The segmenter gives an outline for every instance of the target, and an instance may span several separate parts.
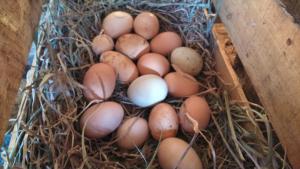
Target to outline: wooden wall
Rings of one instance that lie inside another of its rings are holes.
[[[5,133],[8,122],[11,112],[13,106],[16,100],[16,94],[18,90],[20,81],[23,74],[24,68],[26,64],[28,52],[31,45],[34,34],[35,28],[39,20],[40,12],[41,12],[42,0],[0,0],[0,145],[3,140],[3,134]]]
[[[294,22],[294,20],[282,7],[277,0],[215,0],[215,5],[219,13],[221,18],[227,29],[236,48],[242,62],[257,92],[262,103],[266,109],[272,124],[283,146],[287,152],[288,157],[294,168],[300,168],[300,30],[299,25]]]

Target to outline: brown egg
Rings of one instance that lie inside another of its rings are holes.
[[[194,133],[193,125],[191,121],[187,116],[187,114],[198,123],[199,130],[200,129],[204,129],[208,126],[211,114],[211,111],[207,102],[206,102],[205,98],[197,96],[192,96],[190,97],[184,101],[180,109],[179,115],[179,119],[181,127],[186,131],[192,133]]]
[[[109,65],[104,63],[97,63],[99,64],[95,64],[89,68],[84,77],[83,82],[84,88],[85,86],[84,93],[85,97],[89,100],[100,99],[105,99],[109,98],[112,94],[114,90],[116,82],[116,74],[112,66]]]
[[[106,63],[110,65],[114,68],[117,73],[118,78],[122,84],[127,84],[131,82],[138,77],[138,70],[135,64],[126,56],[118,52],[112,51],[107,51],[103,53],[102,54],[100,58],[100,62]]]
[[[160,166],[163,169],[174,169],[177,165],[177,169],[203,169],[202,163],[200,159],[195,150],[191,147],[185,155],[183,159],[181,161],[181,159],[189,145],[189,144],[182,140],[178,138],[172,137],[173,138],[168,138],[162,141],[159,146],[158,151],[158,158]]]
[[[124,54],[130,58],[132,59],[136,59],[142,55],[149,52],[150,50],[149,44],[147,40],[146,40],[142,37],[136,34],[125,34],[118,38],[117,42],[116,43],[116,50]]]
[[[164,32],[159,34],[152,39],[150,43],[152,53],[153,52],[158,53],[163,55],[167,55],[172,52],[172,50],[178,47],[182,46],[182,42],[181,38],[177,33],[173,32]]]
[[[189,74],[195,76],[202,70],[203,65],[203,61],[201,56],[198,52],[193,49],[186,47],[179,47],[175,49],[174,49],[171,54],[171,63],[177,66],[184,72]]]
[[[162,140],[163,139],[170,137],[175,137],[177,133],[179,122],[178,123],[178,118],[176,112],[172,106],[166,103],[161,103],[157,105],[151,110],[149,117],[149,128],[152,135],[156,140],[159,140],[161,136]]]
[[[119,126],[122,121],[124,115],[124,111],[121,105],[115,102],[108,101],[110,102],[104,102],[94,105],[85,111],[80,120],[80,125],[82,130],[85,129],[84,132],[85,136],[89,137],[90,138],[100,138],[106,136],[114,131]]]
[[[148,40],[155,36],[159,31],[159,23],[158,19],[153,13],[149,12],[143,12],[138,15],[137,16],[134,20],[134,31],[141,36]]]
[[[136,147],[134,146],[140,146],[148,139],[149,133],[148,125],[146,120],[142,118],[137,117],[133,117],[124,121],[119,128],[117,132],[118,140],[117,145],[118,143],[118,146],[124,149],[132,149]]]
[[[95,54],[98,55],[102,53],[103,52],[110,50],[112,50],[114,46],[114,43],[111,37],[105,34],[100,34],[102,35],[98,35],[93,39],[92,44],[92,48]]]
[[[137,66],[139,70],[139,71],[142,75],[149,74],[155,74],[160,76],[164,76],[165,74],[169,72],[170,66],[170,65],[167,59],[163,56],[159,54],[153,53],[148,53],[144,55],[140,57],[140,58],[138,61]]]
[[[116,38],[124,34],[131,32],[133,25],[133,18],[129,13],[121,11],[116,11],[109,14],[104,18],[102,26],[102,29],[104,29],[104,33],[108,35],[113,38]]]
[[[200,87],[196,79],[191,76],[188,76],[182,73],[178,72],[171,72],[173,73],[168,73],[164,78],[167,83],[168,87],[168,91],[171,96],[178,97],[185,97],[193,95],[199,92],[200,88]]]

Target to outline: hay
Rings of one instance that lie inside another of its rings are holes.
[[[91,51],[91,39],[100,32],[99,26],[103,17],[108,13],[114,10],[124,10],[135,16],[141,11],[146,10],[152,11],[159,17],[162,31],[167,30],[179,32],[184,40],[186,46],[196,49],[205,58],[204,71],[196,78],[205,90],[198,94],[206,97],[213,111],[212,121],[206,131],[199,131],[194,136],[180,131],[177,136],[190,143],[190,147],[194,148],[202,159],[204,167],[208,169],[225,168],[290,168],[279,143],[272,135],[272,130],[264,110],[259,105],[251,104],[254,117],[248,116],[245,109],[228,100],[227,93],[216,85],[217,74],[214,70],[214,59],[210,52],[209,40],[210,32],[215,16],[212,12],[210,2],[194,1],[175,1],[163,0],[158,3],[154,1],[120,0],[109,0],[105,1],[91,0],[66,0],[62,1],[56,0],[51,0],[45,6],[36,43],[38,48],[36,65],[33,83],[25,88],[26,98],[23,104],[22,112],[17,121],[18,131],[14,149],[9,152],[8,165],[26,168],[125,168],[144,168],[151,169],[160,168],[155,154],[159,143],[151,138],[141,147],[131,151],[122,151],[115,144],[117,138],[114,133],[103,139],[93,140],[83,137],[77,120],[89,106],[102,100],[96,100],[89,103],[83,97],[81,83],[85,72],[92,64],[98,62],[98,58]],[[114,94],[110,99],[118,101],[125,109],[126,117],[137,116],[147,118],[150,108],[139,108],[133,105],[126,96],[126,85],[117,84]],[[245,124],[253,125],[265,135],[267,141],[258,138],[255,133],[244,128]],[[165,100],[178,110],[183,100],[170,97]]]

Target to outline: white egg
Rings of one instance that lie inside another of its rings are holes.
[[[127,92],[129,99],[135,104],[141,107],[145,107],[150,106],[163,100],[166,98],[168,91],[167,85],[165,81],[160,76],[149,74],[150,75],[145,75],[141,76],[133,81],[130,85]]]

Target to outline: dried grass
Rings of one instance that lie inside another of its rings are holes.
[[[160,168],[155,156],[159,142],[149,139],[143,146],[131,151],[120,150],[115,144],[117,138],[115,133],[103,139],[92,140],[84,137],[79,127],[78,120],[81,114],[91,105],[102,100],[96,100],[89,103],[83,98],[81,81],[87,68],[98,61],[98,57],[92,53],[90,40],[100,32],[101,19],[108,13],[114,10],[123,10],[135,15],[144,10],[152,11],[159,17],[162,31],[170,30],[179,32],[184,40],[186,46],[195,48],[205,59],[204,71],[196,78],[204,87],[204,91],[198,94],[206,97],[213,111],[212,121],[206,131],[199,131],[194,136],[180,131],[177,136],[190,143],[202,159],[204,167],[208,169],[261,168],[290,168],[278,142],[273,137],[273,132],[263,108],[251,103],[252,111],[256,116],[250,116],[246,113],[246,109],[229,100],[226,92],[216,85],[217,74],[214,70],[214,59],[210,52],[209,39],[210,31],[216,16],[212,13],[210,2],[194,1],[172,1],[168,0],[156,1],[116,0],[66,0],[62,1],[51,0],[45,6],[36,43],[38,47],[37,56],[37,65],[35,69],[34,82],[24,90],[26,94],[22,110],[23,115],[19,116],[16,124],[18,131],[14,150],[9,152],[8,160],[10,166],[20,165],[24,168],[112,168],[137,169],[144,168],[151,169]],[[126,118],[132,116],[139,116],[147,118],[150,108],[139,108],[133,105],[126,96],[126,90],[127,86],[118,84],[111,100],[115,100],[122,104],[126,113]],[[165,102],[172,104],[178,111],[183,99],[168,97]],[[245,128],[246,124],[254,127],[265,135],[265,139],[258,138],[256,133]]]

